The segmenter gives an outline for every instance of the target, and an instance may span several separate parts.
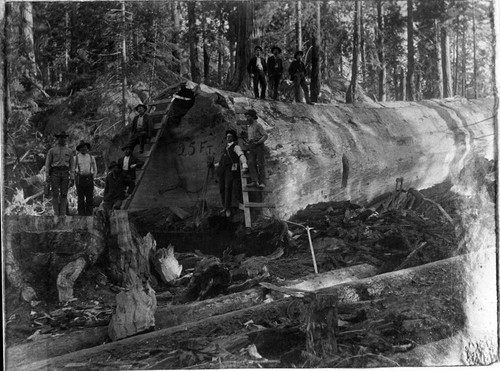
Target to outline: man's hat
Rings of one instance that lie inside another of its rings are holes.
[[[294,58],[296,58],[299,54],[303,56],[304,55],[303,51],[299,51],[301,50],[297,51],[294,55]]]
[[[138,104],[135,108],[135,110],[138,110],[138,108],[142,107],[146,110],[147,110],[147,106],[143,104]]]
[[[80,150],[83,146],[87,146],[87,147],[90,151],[91,146],[90,143],[84,142],[83,140],[76,146],[76,150],[79,151],[80,151]]]
[[[66,134],[66,132],[65,131],[61,131],[59,134],[55,134],[56,139],[57,138],[63,137],[67,137],[70,135]]]
[[[226,130],[225,134],[228,135],[226,134],[231,134],[233,136],[234,140],[237,140],[238,139],[237,134],[237,132],[236,131],[232,129],[227,129],[229,130]]]
[[[255,46],[254,51],[258,50],[263,51],[261,47],[259,46]]]
[[[113,161],[109,164],[108,169],[110,170],[114,168],[115,167],[119,167],[119,164],[115,161]]]
[[[271,52],[274,52],[274,50],[278,50],[278,54],[281,53],[281,48],[280,48],[277,46],[273,46],[271,50]]]
[[[133,149],[133,146],[129,144],[127,144],[121,148],[122,150],[123,151],[124,151],[128,148]]]
[[[246,115],[253,117],[255,119],[259,118],[258,117],[257,113],[254,109],[250,109],[246,111],[245,114]]]

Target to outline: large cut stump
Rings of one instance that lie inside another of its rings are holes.
[[[151,278],[149,258],[150,252],[156,248],[156,242],[150,233],[142,238],[132,225],[129,223],[127,210],[114,210],[110,217],[110,231],[108,239],[108,257],[110,262],[109,277],[112,282],[119,286],[125,287],[135,282],[134,278],[129,275],[131,271],[135,272],[141,278],[147,280]]]
[[[47,216],[28,216],[6,217],[4,225],[5,239],[5,271],[10,284],[19,290],[23,299],[29,302],[37,298],[54,299],[58,297],[60,301],[67,301],[73,298],[73,285],[85,267],[94,264],[105,248],[104,215],[98,212],[94,217],[68,217],[62,218]]]
[[[108,327],[108,334],[113,341],[131,336],[148,330],[154,328],[155,324],[155,319],[154,315],[157,304],[154,290],[150,286],[148,281],[140,278],[131,270],[128,273],[131,283],[126,291],[120,292],[116,297],[116,309]]]

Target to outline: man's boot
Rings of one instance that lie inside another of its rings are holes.
[[[59,205],[59,215],[61,216],[63,216],[67,215],[67,198],[61,198]]]
[[[59,199],[57,197],[53,197],[52,201],[53,211],[54,209],[54,214],[55,216],[59,216]]]

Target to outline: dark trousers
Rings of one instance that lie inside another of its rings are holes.
[[[303,89],[306,102],[308,103],[312,102],[310,101],[309,90],[306,81],[304,73],[298,73],[295,75],[294,82],[294,84],[295,101],[300,103],[300,88],[302,88]]]
[[[116,199],[118,200],[110,201],[103,201],[102,204],[103,209],[107,211],[113,210],[120,209],[123,203],[123,200],[121,199]]]
[[[253,79],[254,93],[256,98],[259,98],[259,83],[260,85],[260,98],[265,98],[266,94],[266,89],[267,85],[266,78],[264,71],[259,71],[255,73],[254,74]]]
[[[270,76],[269,78],[270,90],[271,98],[275,100],[277,99],[278,95],[279,85],[281,77],[279,76]]]
[[[140,147],[140,151],[144,151],[144,146],[146,143],[149,136],[147,131],[139,131],[137,132],[132,134],[130,137],[128,145],[132,146],[132,152],[138,143]]]
[[[219,170],[219,187],[221,199],[223,205],[225,209],[229,210],[232,206],[233,196],[233,190],[238,193],[236,198],[238,201],[242,201],[241,198],[240,184],[241,184],[240,178],[239,171],[231,171],[231,165],[227,165],[229,166],[225,166]]]
[[[75,181],[78,200],[78,215],[85,216],[91,216],[93,213],[93,198],[94,188],[93,175],[76,175]]]
[[[248,150],[248,166],[252,182],[265,183],[265,149],[264,144],[259,144],[253,148]]]
[[[68,170],[52,168],[51,171],[50,181],[52,193],[52,203],[55,216],[61,216],[66,215],[67,201],[67,196],[69,185],[69,172]]]

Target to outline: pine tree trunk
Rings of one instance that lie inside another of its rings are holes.
[[[249,41],[253,27],[253,8],[251,3],[247,2],[238,2],[237,7],[237,17],[238,19],[236,28],[237,36],[236,51],[234,61],[234,73],[230,83],[229,84],[229,90],[234,91],[240,91],[244,86],[248,85],[249,79],[247,72],[247,64],[251,56],[251,46]]]
[[[191,80],[196,83],[201,83],[201,75],[199,58],[198,49],[198,36],[196,22],[196,0],[188,3],[187,7],[188,9],[188,25],[190,58],[191,72]]]
[[[476,27],[475,0],[473,2],[473,34],[472,32],[473,40],[473,81],[474,95],[474,99],[478,99],[477,88],[477,72],[478,68],[477,63],[476,40]],[[498,28],[496,31],[498,32]]]
[[[313,37],[312,60],[311,83],[311,101],[318,102],[318,98],[320,93],[321,85],[321,62],[320,58],[321,52],[321,24],[320,19],[321,15],[320,4],[318,1],[316,4],[316,29],[315,36]]]
[[[458,94],[458,84],[459,58],[459,29],[457,26],[455,45],[455,60],[454,67],[455,65],[454,75],[453,94],[456,95]],[[460,23],[460,15],[458,15],[457,18],[457,25],[461,24]]]
[[[125,1],[122,1],[121,5],[122,17],[122,30],[121,53],[121,70],[122,74],[121,78],[122,88],[122,120],[123,125],[127,125],[126,116],[127,112],[126,99],[127,75],[126,68],[127,59],[126,42],[127,37],[126,32],[126,14]]]
[[[361,80],[363,84],[366,82],[366,72],[367,74],[366,57],[365,44],[364,40],[365,38],[364,23],[364,19],[363,2],[364,1],[360,0],[360,12],[359,16],[360,20],[359,19],[360,25],[360,37],[359,35],[360,42],[360,46],[361,68]]]
[[[375,33],[377,36],[377,49],[379,62],[378,77],[378,99],[382,102],[386,100],[386,93],[385,89],[386,79],[386,67],[384,45],[384,29],[383,12],[383,8],[382,1],[378,0],[377,5],[377,28]]]
[[[210,56],[206,39],[206,30],[203,35],[204,40],[203,41],[203,62],[204,82],[205,84],[210,85]]]
[[[441,53],[442,57],[441,59],[442,63],[443,83],[443,96],[444,98],[452,96],[451,81],[451,70],[449,54],[449,36],[446,27],[441,27]]]
[[[408,13],[407,18],[407,28],[408,50],[408,70],[406,78],[406,100],[410,101],[414,101],[414,61],[415,57],[414,52],[413,22],[413,0],[407,0]]]
[[[438,20],[435,20],[434,23],[435,35],[436,57],[436,68],[438,73],[438,77],[436,85],[437,90],[438,94],[437,98],[441,99],[443,98],[444,88],[443,69],[444,65],[442,59],[443,54],[441,41],[440,26]]]
[[[29,67],[27,72],[32,79],[35,79],[37,74],[37,70],[35,58],[34,42],[33,25],[33,8],[31,2],[21,2],[22,30],[22,38],[23,54],[29,62]]]
[[[468,32],[464,32],[462,40],[462,56],[461,54],[462,62],[462,69],[461,84],[462,96],[465,97],[467,96],[466,88],[467,78],[466,73],[467,75],[466,66],[467,59],[466,40],[466,33]]]
[[[295,23],[296,29],[296,50],[302,50],[303,41],[302,40],[302,5],[300,0],[296,1],[296,25]]]
[[[172,42],[173,46],[172,57],[174,66],[173,70],[179,74],[181,73],[180,64],[181,52],[181,48],[179,44],[180,22],[178,7],[178,1],[171,2],[172,18],[171,18],[173,25]]]
[[[9,74],[11,70],[10,62],[8,57],[11,53],[12,49],[12,40],[13,36],[11,32],[12,30],[12,21],[13,3],[6,3],[4,8],[2,5],[1,8],[5,10],[4,18],[5,20],[5,29],[4,34],[6,38],[5,38],[4,42],[5,48],[1,48],[1,54],[4,65],[0,64],[1,72],[1,78],[0,82],[4,84],[4,89],[0,89],[0,95],[2,99],[0,104],[3,105],[4,110],[2,111],[5,116],[1,118],[0,122],[6,123],[10,115],[11,111],[10,88]],[[3,54],[5,50],[5,56]]]
[[[150,100],[152,96],[153,82],[155,78],[155,72],[157,54],[158,34],[158,22],[156,18],[153,22],[154,36],[153,45],[154,43],[154,48],[152,65],[150,81],[149,82],[148,97],[148,101]]]
[[[356,99],[357,81],[358,76],[359,50],[359,17],[360,7],[359,0],[355,0],[354,24],[353,41],[353,47],[352,66],[351,79],[350,84],[346,93],[346,103],[354,103]]]

